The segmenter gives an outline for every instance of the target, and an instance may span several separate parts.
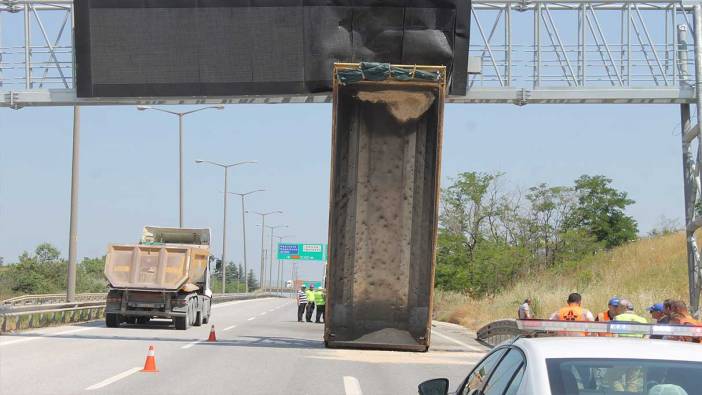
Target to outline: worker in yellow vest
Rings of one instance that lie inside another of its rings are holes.
[[[306,292],[307,300],[306,315],[305,317],[307,322],[312,322],[312,317],[315,307],[315,295],[314,286],[315,285],[311,284]]]
[[[620,302],[620,306],[618,307],[616,316],[613,321],[620,322],[629,322],[643,324],[648,324],[648,320],[636,314],[635,315],[633,303],[623,298]],[[631,337],[642,338],[645,336],[642,334],[620,334],[617,336],[624,337]]]
[[[316,318],[315,323],[321,323],[320,318],[325,319],[326,292],[323,288],[319,288],[314,294],[314,298],[316,307]]]

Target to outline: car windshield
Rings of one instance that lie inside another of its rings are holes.
[[[559,358],[546,360],[550,386],[552,394],[565,395],[596,395],[611,394],[622,395],[626,394],[647,395],[689,395],[698,394],[702,384],[702,362],[689,362],[657,360],[619,359],[567,359]]]

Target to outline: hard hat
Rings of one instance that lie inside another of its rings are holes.
[[[664,310],[664,304],[662,303],[657,303],[647,308],[648,311],[651,312],[663,312]]]
[[[621,301],[619,297],[615,296],[609,300],[608,305],[615,307],[617,307],[620,305]]]

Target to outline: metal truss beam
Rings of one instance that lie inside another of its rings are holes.
[[[679,24],[692,31],[692,6],[685,1],[675,0],[563,0],[473,0],[471,16],[471,46],[469,51],[481,64],[482,73],[470,76],[467,96],[448,98],[452,103],[505,103],[518,105],[560,103],[656,103],[694,103],[694,84],[681,84],[689,79],[680,73],[685,68],[678,59],[692,59],[692,56],[679,57],[676,32]],[[0,107],[20,108],[30,106],[108,105],[218,103],[321,103],[329,101],[329,95],[184,98],[140,98],[76,99],[73,81],[74,66],[72,37],[69,23],[72,19],[72,0],[0,0],[0,27],[5,20],[5,37],[0,36]]]

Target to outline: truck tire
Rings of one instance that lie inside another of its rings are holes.
[[[120,323],[120,318],[118,314],[110,313],[106,314],[105,313],[105,317],[106,327],[110,328],[119,327]]]
[[[186,316],[182,317],[176,317],[173,319],[175,326],[176,330],[187,330],[189,327],[189,316]]]
[[[204,312],[200,311],[198,311],[197,313],[196,311],[196,316],[194,324],[194,326],[201,326],[203,323],[203,316]]]
[[[211,311],[212,310],[208,309],[207,313],[203,318],[203,324],[208,324],[210,320],[210,317]]]
[[[136,323],[142,325],[148,324],[150,320],[150,317],[139,317],[136,319]]]

